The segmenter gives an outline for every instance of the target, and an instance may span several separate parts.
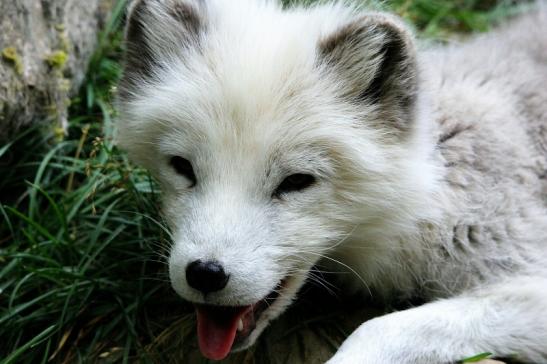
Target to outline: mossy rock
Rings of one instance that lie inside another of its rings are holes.
[[[80,2],[65,0],[43,0],[41,1],[0,1],[0,98],[5,104],[0,117],[0,139],[5,139],[14,134],[19,128],[39,122],[46,122],[54,125],[50,130],[58,126],[65,127],[67,115],[66,99],[75,95],[85,76],[87,65],[97,45],[98,33],[105,22],[114,0],[87,0],[84,7]],[[44,105],[43,100],[56,104],[56,114],[48,114],[47,105]],[[69,81],[69,90],[66,86],[64,79]]]

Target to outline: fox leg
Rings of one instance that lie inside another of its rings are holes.
[[[350,335],[327,364],[427,364],[454,363],[464,358],[487,352],[491,353],[496,357],[515,357],[525,362],[534,363],[547,363],[547,278],[540,276],[522,276],[506,280],[502,283],[480,287],[452,298],[438,300],[415,308],[393,313],[365,322]]]

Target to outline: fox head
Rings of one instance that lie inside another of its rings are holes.
[[[429,208],[422,197],[433,188],[426,161],[429,157],[420,145],[424,134],[420,119],[417,60],[412,35],[397,18],[381,13],[364,13],[340,4],[285,10],[272,1],[244,0],[135,0],[131,6],[127,18],[125,71],[119,86],[117,141],[135,162],[149,169],[161,185],[165,216],[174,237],[169,260],[170,277],[174,291],[197,306],[200,349],[208,358],[221,359],[231,351],[249,347],[271,320],[279,315],[293,300],[314,265],[348,258],[341,268],[356,270],[372,278],[393,249],[388,246]],[[363,250],[352,250],[358,242]],[[350,258],[359,256],[354,266]]]

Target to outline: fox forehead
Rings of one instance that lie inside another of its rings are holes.
[[[207,68],[193,72],[173,72],[160,78],[154,86],[143,88],[144,95],[132,101],[131,114],[134,121],[133,130],[122,137],[139,134],[146,139],[164,156],[182,155],[187,158],[200,157],[202,167],[221,171],[238,170],[256,171],[288,173],[313,173],[322,176],[332,175],[335,164],[347,156],[348,151],[366,151],[368,160],[375,161],[381,153],[379,144],[373,142],[379,138],[377,131],[366,126],[352,110],[330,93],[326,87],[321,87],[320,77],[309,70],[297,67],[291,70],[295,77],[289,78],[285,68],[273,64],[268,72],[273,82],[260,83],[251,77],[237,85],[231,73],[226,71],[228,77],[224,78]],[[264,73],[255,78],[265,80]],[[191,80],[184,79],[189,74],[193,75]],[[367,145],[354,146],[356,142]],[[156,169],[149,165],[150,170]]]
[[[285,57],[281,54],[261,60],[256,55],[252,47],[244,55],[222,55],[214,49],[210,49],[183,62],[176,59],[166,61],[167,67],[158,70],[155,80],[149,84],[144,84],[139,90],[140,95],[129,102],[135,119],[154,119],[161,118],[187,124],[189,128],[213,126],[217,130],[230,129],[234,132],[241,133],[257,127],[263,131],[280,123],[294,124],[296,120],[302,119],[307,114],[322,113],[321,102],[316,102],[325,96],[325,88],[320,87],[321,79],[312,57],[304,57],[300,59]]]
[[[155,129],[140,134],[152,137],[162,153],[167,154],[193,153],[206,148],[212,153],[227,155],[275,155],[268,158],[280,159],[279,154],[287,156],[298,154],[315,154],[322,149],[326,149],[342,128],[351,128],[355,120],[349,113],[338,110],[344,105],[338,105],[324,88],[318,87],[319,77],[301,67],[290,69],[274,64],[266,71],[247,78],[244,71],[240,83],[235,80],[238,71],[215,72],[203,65],[190,72],[170,69],[150,87],[143,87],[143,95],[131,101],[131,106],[125,108],[131,115],[135,129]]]
[[[319,70],[318,46],[321,40],[352,15],[351,9],[337,5],[318,7],[312,11],[282,11],[277,2],[238,0],[231,2],[213,0],[204,3],[206,8],[199,11],[203,28],[196,40],[188,41],[188,46],[173,47],[173,43],[164,41],[159,34],[176,34],[175,29],[182,27],[180,23],[166,20],[158,30],[148,42],[159,58],[149,65],[149,72],[153,77],[138,79],[138,87],[132,89],[132,98],[127,98],[120,106],[133,114],[137,120],[146,115],[156,118],[163,112],[168,120],[172,118],[192,120],[192,124],[230,121],[232,129],[244,127],[246,123],[257,124],[263,121],[262,129],[273,122],[291,121],[303,115],[286,115],[298,111],[302,113],[311,106],[317,110],[327,90],[333,87],[333,82],[329,82]],[[147,29],[155,27],[144,19]]]
[[[199,45],[192,48],[163,50],[160,67],[152,68],[153,77],[139,80],[139,86],[118,105],[124,122],[119,124],[118,140],[134,159],[152,170],[156,169],[150,153],[146,153],[143,143],[167,155],[189,155],[202,153],[229,158],[236,164],[247,159],[290,160],[294,166],[304,160],[318,160],[318,164],[341,156],[350,149],[366,151],[368,160],[379,166],[381,132],[367,125],[368,105],[361,105],[359,110],[340,99],[337,87],[344,80],[337,79],[332,72],[323,72],[317,48],[322,39],[354,14],[352,10],[338,5],[318,7],[310,11],[283,11],[272,2],[249,2],[248,6],[230,6],[224,1],[212,1],[205,14],[207,25]],[[161,47],[162,43],[158,38],[153,47]],[[167,22],[165,26],[175,26]]]

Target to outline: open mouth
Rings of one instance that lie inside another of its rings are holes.
[[[199,346],[203,355],[209,359],[216,360],[224,359],[229,353],[234,345],[244,342],[255,328],[258,321],[263,312],[278,298],[285,284],[286,279],[284,279],[265,297],[254,304],[245,306],[230,306],[196,305],[197,319],[197,327]]]

